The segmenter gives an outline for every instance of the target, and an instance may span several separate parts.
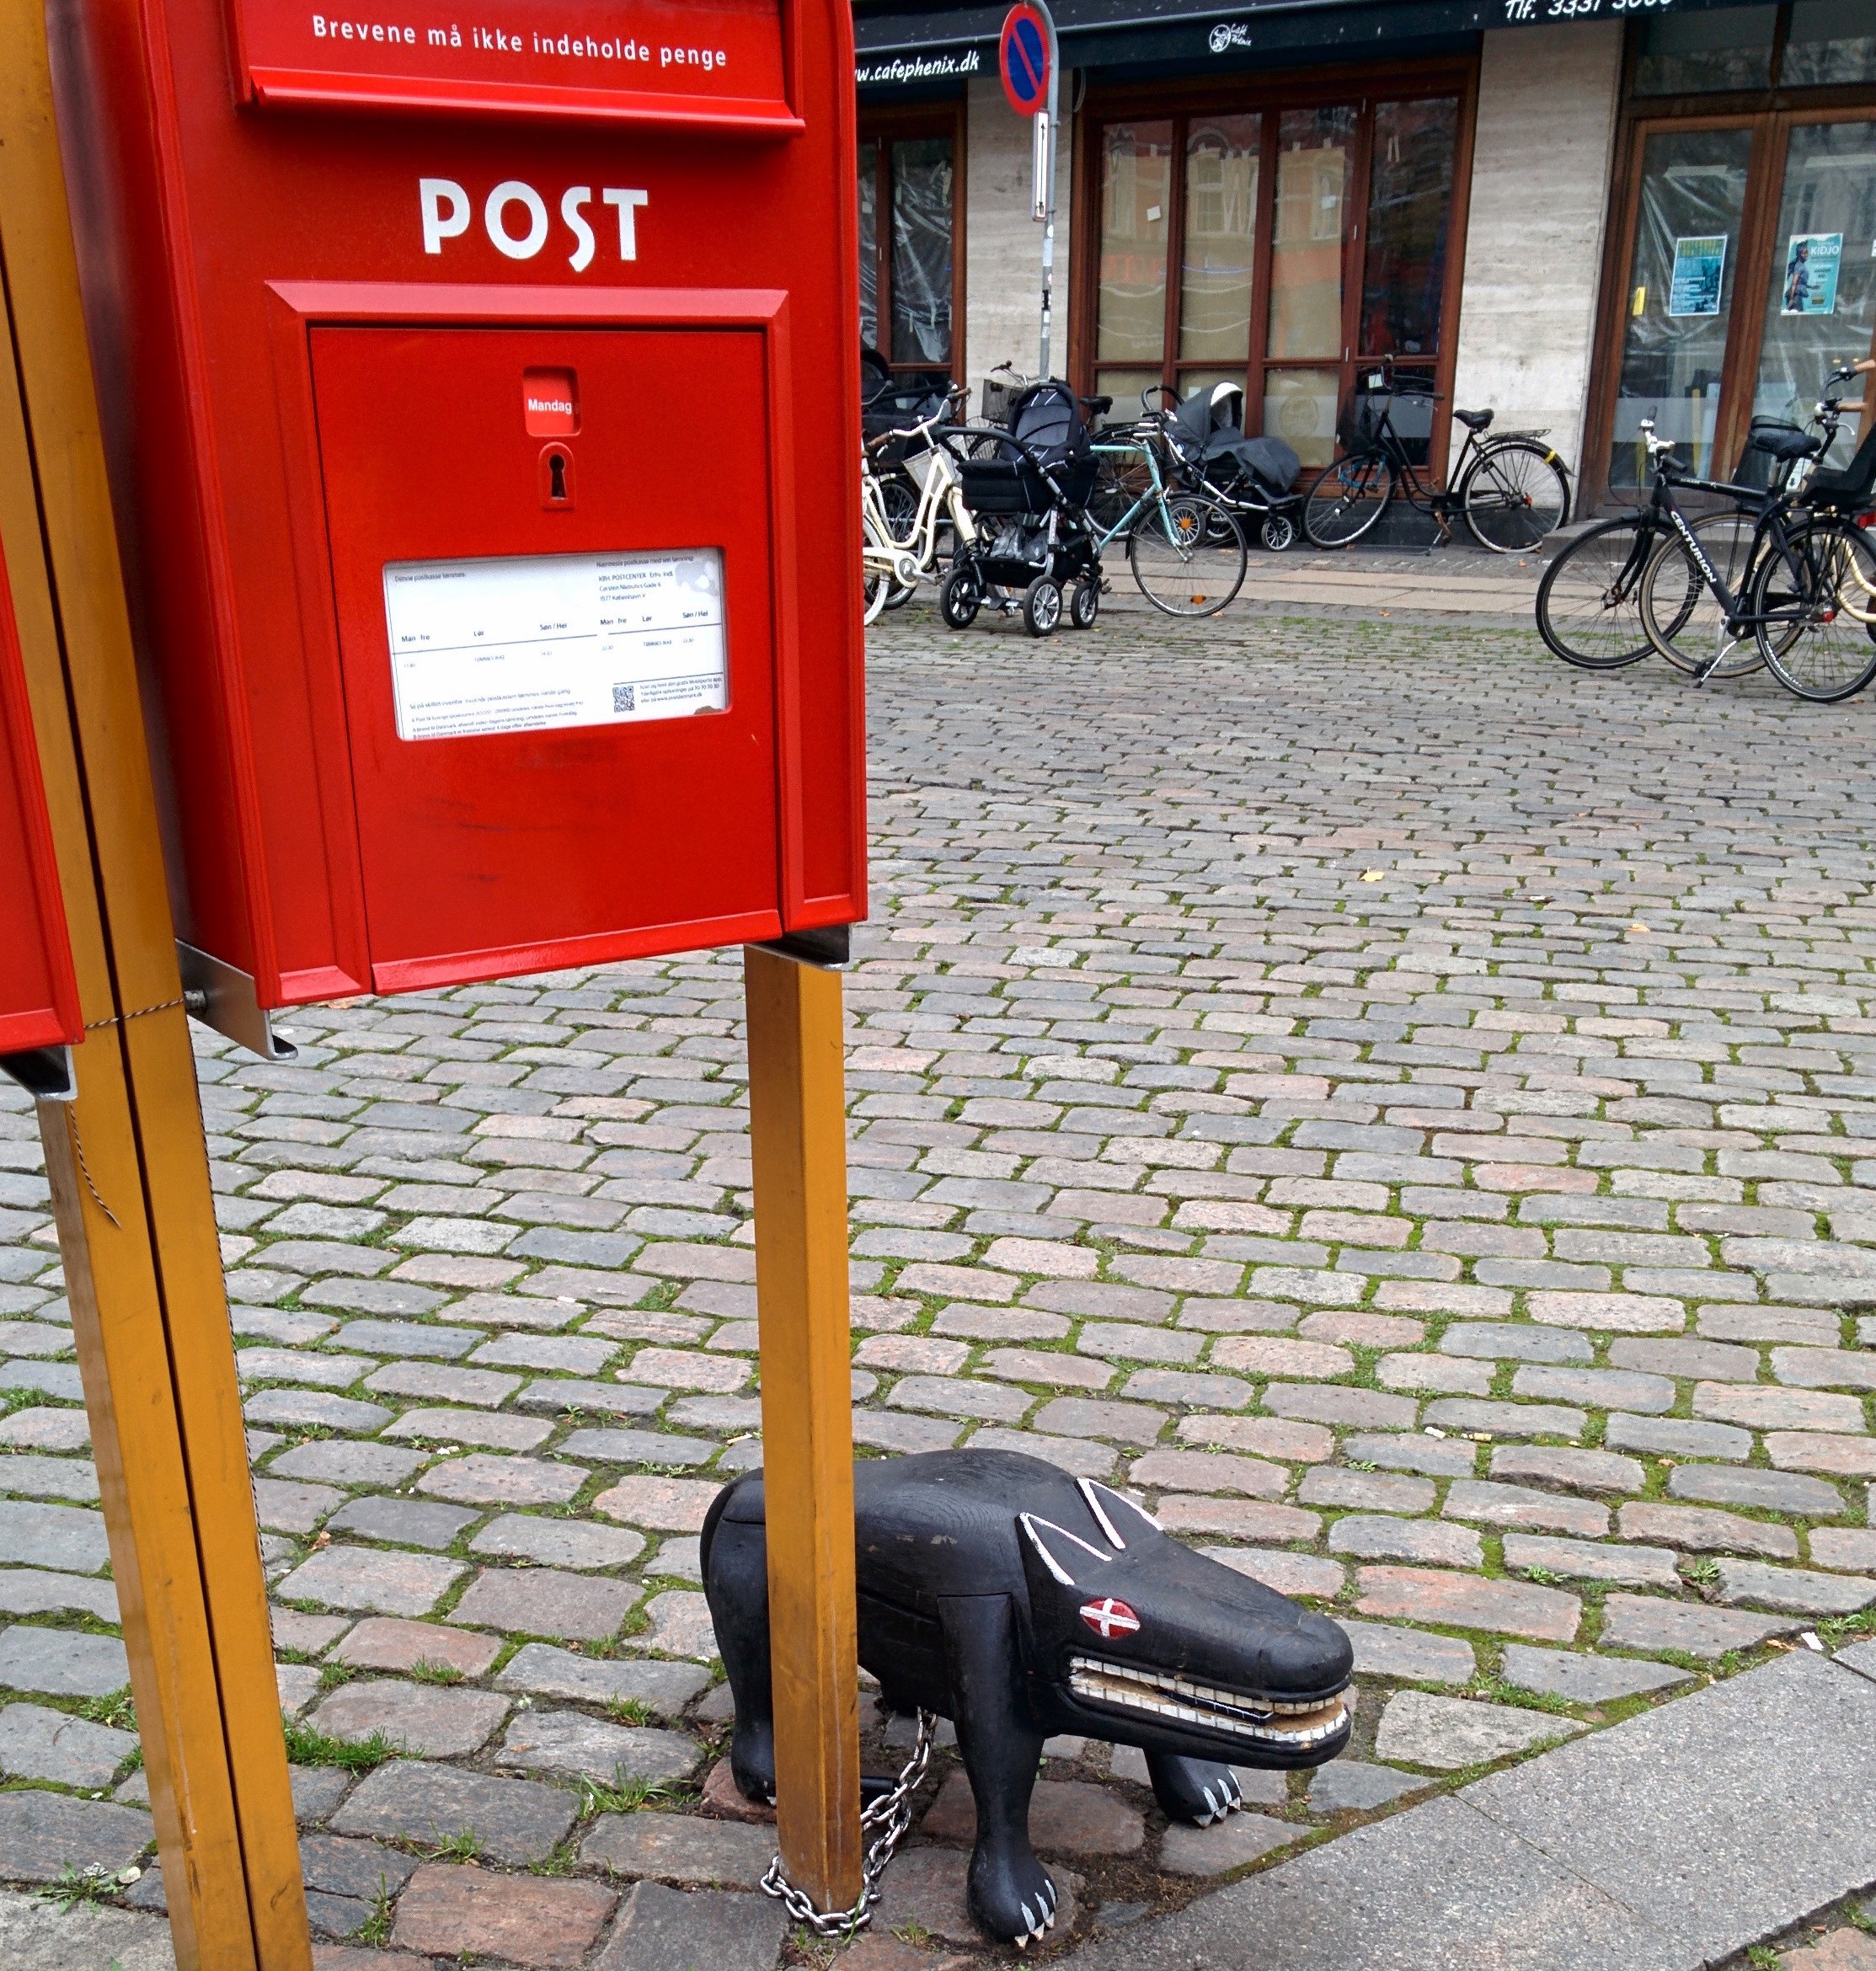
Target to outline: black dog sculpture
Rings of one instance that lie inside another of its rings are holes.
[[[927,1709],[953,1720],[977,1808],[977,1836],[967,1879],[971,1915],[994,1939],[1025,1944],[1054,1923],[1056,1890],[1030,1849],[1027,1814],[1045,1739],[1068,1733],[1141,1748],[1157,1801],[1172,1819],[1202,1825],[1243,1803],[1230,1767],[1304,1768],[1331,1760],[1348,1742],[1352,1646],[1337,1624],[1177,1542],[1123,1495],[1025,1454],[965,1450],[858,1462],[855,1467],[859,1656],[895,1712]],[[731,1763],[737,1787],[751,1800],[772,1801],[775,1788],[762,1477],[758,1471],[735,1480],[714,1500],[701,1538],[706,1593],[736,1707]]]

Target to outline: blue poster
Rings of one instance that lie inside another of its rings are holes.
[[[1670,317],[1717,317],[1720,311],[1728,235],[1676,238],[1668,307]]]
[[[1788,242],[1781,311],[1785,316],[1828,316],[1834,313],[1841,254],[1841,233],[1793,234]]]

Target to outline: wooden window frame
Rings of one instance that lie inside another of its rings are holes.
[[[858,143],[874,142],[881,147],[877,197],[876,251],[878,318],[886,340],[890,342],[892,251],[890,147],[895,141],[938,136],[949,137],[953,148],[951,353],[947,368],[954,382],[958,381],[965,346],[967,180],[965,104],[960,99],[879,109],[863,105],[858,112]],[[935,365],[893,361],[889,348],[879,350],[896,375],[926,376],[936,374]]]
[[[1631,23],[1625,49],[1615,154],[1579,479],[1579,508],[1632,504],[1633,489],[1610,490],[1608,475],[1627,313],[1628,280],[1638,219],[1644,159],[1649,137],[1663,131],[1749,130],[1752,138],[1734,280],[1734,297],[1720,382],[1721,408],[1712,449],[1715,463],[1735,466],[1749,429],[1791,131],[1797,126],[1841,121],[1876,121],[1876,83],[1675,95],[1636,95],[1633,84],[1642,41],[1642,23]],[[1788,40],[1790,8],[1782,8],[1772,40],[1775,75]],[[1874,414],[1865,413],[1858,434],[1869,430]]]
[[[1173,169],[1168,212],[1167,271],[1161,381],[1177,390],[1179,373],[1230,371],[1232,364],[1177,356],[1185,216],[1187,136],[1194,120],[1254,113],[1263,117],[1251,309],[1251,352],[1243,366],[1246,431],[1263,430],[1265,371],[1312,369],[1336,374],[1338,408],[1346,404],[1357,370],[1376,358],[1359,350],[1375,104],[1452,97],[1458,102],[1438,354],[1430,363],[1406,357],[1401,367],[1433,375],[1435,390],[1450,409],[1460,333],[1460,311],[1476,119],[1479,59],[1474,55],[1371,66],[1290,70],[1223,81],[1211,78],[1092,90],[1076,120],[1071,280],[1070,374],[1084,394],[1098,391],[1101,370],[1148,368],[1140,362],[1096,362],[1100,259],[1102,131],[1109,123],[1172,120]],[[1344,202],[1342,245],[1342,355],[1339,360],[1273,358],[1266,354],[1279,134],[1283,110],[1354,106],[1357,119]],[[1443,480],[1451,441],[1451,419],[1435,418],[1428,471]]]

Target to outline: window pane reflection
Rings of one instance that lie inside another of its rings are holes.
[[[1253,115],[1195,119],[1188,132],[1185,158],[1184,243],[1182,271],[1179,356],[1205,361],[1246,361],[1249,349],[1262,119]]]
[[[1760,89],[1769,87],[1772,50],[1778,10],[1775,4],[1653,17],[1641,24],[1642,41],[1635,70],[1633,89],[1640,96]]]
[[[1876,81],[1876,12],[1867,0],[1795,0],[1781,72],[1782,87],[1853,83]]]
[[[1265,372],[1264,431],[1283,439],[1294,448],[1305,467],[1328,465],[1334,457],[1339,369],[1269,370]]]
[[[1458,110],[1456,99],[1377,104],[1375,115],[1360,350],[1366,355],[1434,355],[1438,350]]]
[[[895,141],[891,147],[893,232],[891,281],[892,360],[895,363],[948,366],[951,358],[953,163],[951,139],[941,136]]]
[[[879,167],[879,147],[874,142],[863,142],[858,147],[858,212],[861,339],[863,345],[879,349],[877,176]]]
[[[1101,220],[1096,360],[1159,363],[1163,356],[1165,299],[1172,163],[1172,123],[1171,120],[1107,126],[1103,134]]]
[[[1644,415],[1654,419],[1659,435],[1678,444],[1681,463],[1702,474],[1711,467],[1751,142],[1750,130],[1663,131],[1649,136],[1644,158],[1634,249],[1626,294],[1627,313],[1611,439],[1611,487],[1634,487],[1648,483],[1646,461],[1636,430]]]
[[[1339,358],[1342,352],[1342,259],[1345,196],[1357,111],[1351,106],[1283,112],[1280,126],[1268,343],[1269,356]]]
[[[1868,353],[1876,328],[1876,260],[1869,244],[1876,237],[1876,122],[1849,121],[1798,126],[1790,133],[1753,412],[1801,424],[1807,419],[1831,367]],[[1840,433],[1829,462],[1841,465],[1853,449],[1859,425],[1852,418]]]

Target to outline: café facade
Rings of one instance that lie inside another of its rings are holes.
[[[1339,410],[1376,357],[1429,377],[1448,406],[1494,406],[1503,425],[1547,427],[1590,505],[1622,497],[1641,470],[1635,428],[1649,414],[1699,470],[1730,469],[1753,417],[1804,418],[1831,364],[1876,351],[1876,0],[1701,5],[1692,0],[1279,0],[1222,10],[1186,0],[1056,0],[1061,67],[1054,368],[1126,411],[1156,384],[1185,393],[1225,377],[1244,386],[1247,427],[1282,435],[1311,467],[1333,458]],[[1002,4],[909,7],[905,0],[857,0],[863,335],[901,372],[979,382],[1001,364],[1033,371],[1038,354],[1041,229],[1031,216],[1031,130],[1006,102],[997,70]],[[1443,464],[1450,432],[1436,419],[1434,466]]]

